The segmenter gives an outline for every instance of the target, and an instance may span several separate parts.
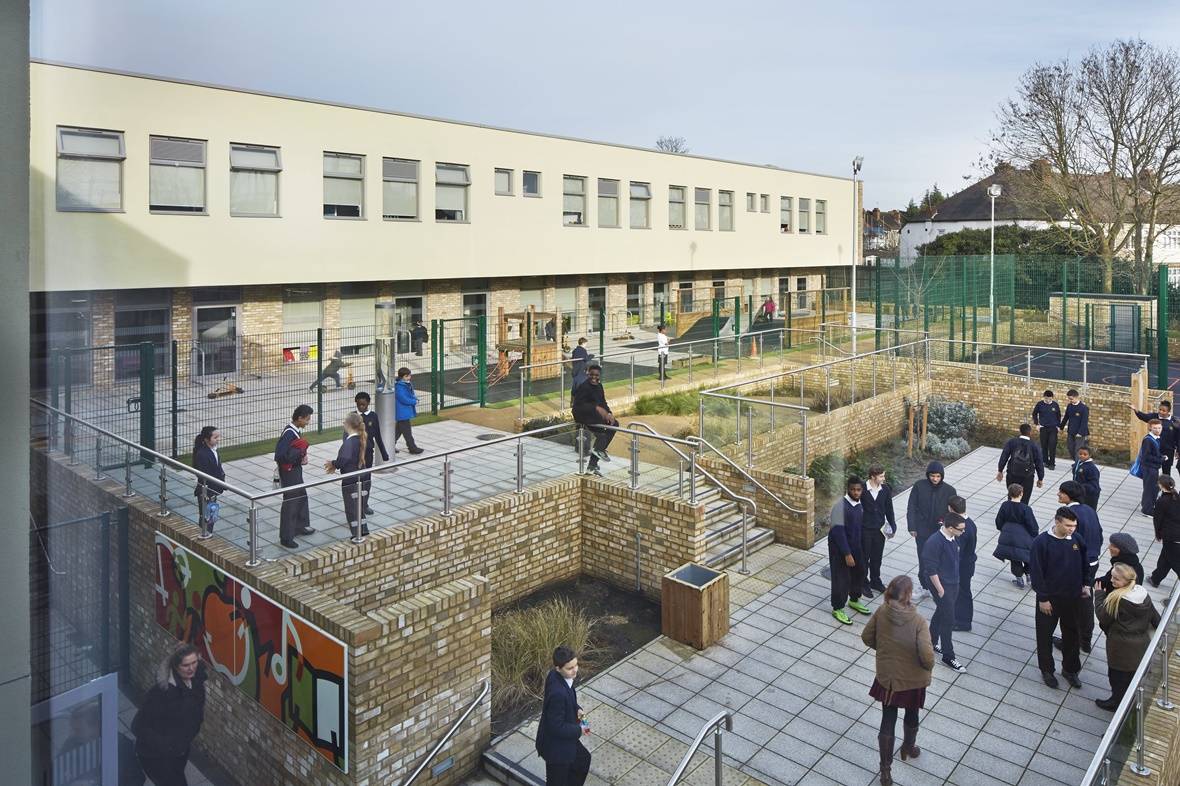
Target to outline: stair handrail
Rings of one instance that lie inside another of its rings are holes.
[[[490,680],[485,680],[481,691],[473,701],[411,774],[407,778],[400,782],[400,786],[410,786],[426,767],[450,740],[475,709],[489,694],[491,689]]]
[[[722,786],[722,725],[725,731],[733,732],[733,713],[727,709],[719,712],[704,724],[700,730],[668,782],[666,786],[676,786],[684,774],[692,759],[703,743],[705,738],[711,731],[714,735],[714,760],[715,786]]]
[[[787,511],[797,515],[806,515],[805,511],[796,509],[787,503],[729,457],[702,437],[690,436],[686,440],[708,448],[736,471]],[[702,468],[701,472],[707,472]]]

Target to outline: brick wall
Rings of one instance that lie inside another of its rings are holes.
[[[428,324],[430,320],[458,317],[462,315],[462,299],[459,280],[444,280],[442,281],[427,281],[425,285],[424,306],[424,323]]]
[[[177,362],[177,371],[179,379],[187,379],[189,375],[191,362],[191,343],[194,337],[192,293],[190,289],[178,289],[173,292],[171,315],[171,338],[178,343]]]
[[[277,285],[243,287],[238,330],[242,335],[279,334],[283,331],[282,287]]]
[[[757,508],[757,525],[772,530],[775,534],[775,540],[800,549],[809,549],[814,543],[814,515],[815,491],[813,479],[795,474],[753,467],[745,470],[779,499],[799,513],[795,513],[782,507],[777,501],[759,487],[754,486],[753,498]],[[704,466],[730,488],[749,496],[747,492],[739,491],[749,484],[747,480],[727,463],[714,457],[705,457],[702,461]]]

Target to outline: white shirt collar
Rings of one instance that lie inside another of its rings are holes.
[[[292,430],[298,435],[302,435],[302,429],[297,426],[293,423],[289,423],[287,427]]]
[[[848,503],[854,507],[860,505],[860,500],[853,501],[847,494],[843,497]]]
[[[563,676],[563,679],[566,683],[568,687],[572,689],[572,687],[574,680],[573,678],[564,678]]]
[[[1030,440],[1031,442],[1031,438],[1028,436],[1023,435],[1019,435],[1019,438],[1021,439]]]
[[[951,535],[947,535],[945,528],[940,528],[940,531],[943,535],[949,542],[953,542],[955,540],[955,536]]]
[[[1072,535],[1068,534],[1063,537],[1059,536],[1056,534],[1054,526],[1050,525],[1050,527],[1046,531],[1053,537],[1060,540],[1072,540]]]

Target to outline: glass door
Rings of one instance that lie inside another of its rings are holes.
[[[196,334],[194,366],[195,372],[200,375],[233,374],[237,372],[238,349],[237,345],[236,306],[205,306],[196,308]]]
[[[591,323],[588,328],[589,331],[594,331],[598,329],[599,325],[603,324],[601,314],[605,311],[606,305],[606,288],[601,286],[588,287],[588,304],[589,316]]]
[[[397,350],[400,355],[411,351],[411,345],[415,354],[422,355],[422,350],[417,341],[412,338],[412,334],[418,322],[423,319],[423,298],[418,296],[414,297],[399,297],[394,300],[394,330],[397,337]]]

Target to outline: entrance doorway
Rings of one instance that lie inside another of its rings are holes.
[[[200,376],[237,373],[238,367],[237,327],[237,306],[202,306],[196,308],[196,329],[195,354],[193,367],[194,373]]]

